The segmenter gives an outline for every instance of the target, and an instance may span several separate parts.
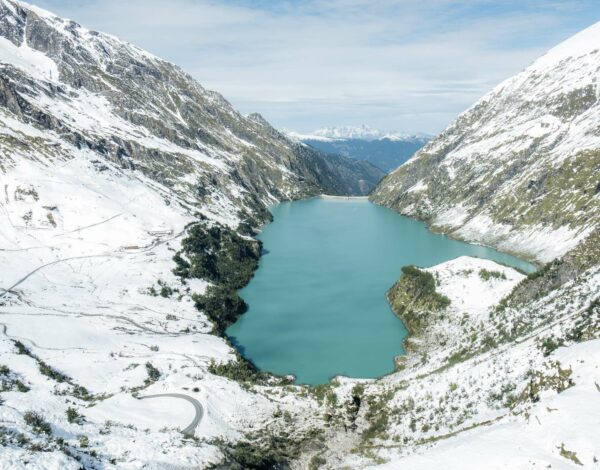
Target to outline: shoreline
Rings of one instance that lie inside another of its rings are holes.
[[[370,200],[369,196],[344,196],[321,194],[310,197],[298,199],[296,201],[315,199],[319,199],[344,202],[343,201],[353,202],[354,201],[372,202],[374,204],[388,209],[398,216],[408,218],[414,221],[422,223],[427,231],[437,234],[445,236],[451,239],[474,245],[490,248],[500,253],[508,254],[529,263],[539,270],[539,265],[535,264],[521,256],[516,256],[509,252],[499,250],[495,247],[458,238],[433,227],[425,220],[410,216],[404,215],[388,207],[376,203]],[[401,340],[401,345],[404,353],[392,356],[393,370],[379,377],[371,378],[357,378],[363,380],[371,380],[376,381],[389,376],[402,370],[403,363],[407,358],[416,352],[410,344],[411,340],[418,337],[418,336],[403,316],[393,308],[393,304],[390,300],[390,292],[393,287],[393,285],[385,291],[386,301],[391,312],[403,325],[407,333]],[[237,347],[236,340],[232,342],[226,328],[220,336],[234,349],[241,359],[251,366],[257,373],[265,373],[275,378],[284,378],[291,374],[281,375],[260,368]],[[274,222],[274,218],[262,225],[259,233],[251,238],[258,241],[257,237],[264,229],[268,225]],[[244,287],[245,288],[252,280],[256,271],[261,267],[258,263],[252,275]],[[297,383],[294,379],[294,385],[313,387],[313,385]],[[247,312],[243,312],[232,324],[237,322]],[[261,251],[259,257],[259,261],[265,254]],[[334,375],[328,383],[339,375]],[[241,289],[237,289],[238,294]],[[516,267],[508,266],[514,269]]]
[[[394,307],[393,303],[390,297],[390,293],[394,286],[392,286],[386,291],[385,298],[393,315],[404,325],[407,333],[401,341],[401,344],[404,354],[400,354],[393,357],[394,371],[381,377],[384,378],[400,371],[404,368],[409,356],[415,352],[411,350],[411,348],[408,340],[417,336],[406,320]]]
[[[399,216],[404,217],[423,223],[426,229],[432,233],[438,234],[453,240],[494,250],[499,253],[515,257],[535,267],[535,271],[537,271],[547,264],[537,259],[535,254],[517,251],[502,249],[492,244],[488,244],[482,241],[475,241],[463,236],[457,235],[451,230],[446,231],[444,226],[433,225],[429,220],[411,215],[404,214],[390,207],[372,200],[369,195],[365,197],[372,203],[378,206],[387,208]]]

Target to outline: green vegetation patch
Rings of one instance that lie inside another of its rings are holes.
[[[290,468],[289,463],[298,458],[304,450],[308,448],[322,450],[323,446],[323,430],[311,429],[298,436],[293,437],[284,432],[280,434],[271,432],[265,434],[261,433],[247,434],[245,440],[230,445],[220,444],[226,456],[227,468],[234,470],[254,470],[283,469]]]
[[[144,382],[145,385],[150,385],[156,382],[160,378],[161,374],[159,370],[150,362],[146,362],[145,366],[147,373],[147,377]]]
[[[282,468],[287,462],[286,455],[276,448],[270,448],[256,445],[246,442],[241,442],[229,449],[228,458],[240,466],[237,468],[250,469],[267,469]]]
[[[531,370],[528,374],[528,384],[520,395],[513,401],[514,403],[533,402],[538,402],[540,399],[540,393],[545,390],[551,390],[560,393],[576,384],[572,378],[572,372],[571,368],[565,369],[562,368],[560,362],[551,360],[548,364],[548,371]]]
[[[211,374],[224,377],[249,384],[265,384],[271,377],[271,375],[265,372],[259,370],[249,361],[237,354],[237,360],[225,363],[218,363],[213,360],[209,365],[208,370]]]
[[[542,224],[550,227],[557,228],[565,226],[574,227],[580,227],[590,220],[600,216],[598,205],[594,200],[598,190],[598,175],[600,171],[600,150],[586,150],[566,160],[557,168],[550,167],[532,179],[523,182],[512,191],[497,202],[494,209],[494,220],[509,223],[517,227]]]
[[[575,463],[575,464],[583,466],[583,464],[578,458],[576,453],[565,448],[564,442],[563,444],[562,442],[559,451],[561,456]]]
[[[247,305],[234,289],[230,287],[222,285],[208,286],[205,295],[193,295],[195,303],[197,309],[204,311],[207,315],[214,323],[218,332],[221,334],[243,314],[248,310]]]
[[[225,330],[247,311],[247,305],[239,296],[236,291],[248,283],[257,267],[261,255],[262,245],[260,241],[244,238],[228,227],[217,224],[209,227],[203,222],[191,227],[182,243],[182,248],[173,258],[177,266],[173,272],[182,278],[198,278],[207,280],[215,284],[208,287],[204,294],[193,296],[197,308],[205,313],[215,325],[217,334],[224,335]]]
[[[368,423],[368,425],[361,434],[361,440],[363,445],[370,443],[375,439],[385,439],[387,436],[387,431],[389,427],[390,410],[389,409],[389,401],[393,398],[394,394],[393,390],[387,390],[386,392],[376,395],[369,395],[363,398],[368,407],[365,417]]]
[[[97,400],[106,398],[106,395],[91,395],[88,390],[84,387],[75,383],[70,377],[55,369],[46,363],[34,354],[21,342],[17,340],[13,340],[13,343],[17,350],[18,354],[26,355],[35,360],[38,365],[40,373],[60,383],[68,383],[71,387],[70,395],[79,399],[87,401]],[[29,391],[28,387],[21,383],[16,384],[18,391],[25,392]]]
[[[31,427],[32,431],[37,434],[42,434],[51,435],[52,433],[51,425],[43,418],[43,416],[36,412],[28,411],[23,416],[24,422]]]
[[[67,408],[66,413],[67,421],[72,424],[77,424],[81,425],[84,421],[85,419],[75,408],[71,407]]]
[[[588,85],[582,88],[573,90],[567,93],[564,93],[557,97],[551,105],[553,108],[553,114],[566,120],[571,119],[582,114],[583,113],[597,102],[596,90],[594,85]]]
[[[399,280],[388,292],[388,298],[393,309],[396,314],[401,317],[412,334],[417,335],[421,333],[427,325],[428,313],[440,311],[450,305],[450,299],[436,291],[436,283],[435,279],[431,273],[424,271],[414,266],[406,266],[402,268],[402,274]]]
[[[157,280],[158,288],[152,286],[148,288],[147,293],[150,295],[155,297],[160,295],[162,297],[167,298],[171,297],[175,293],[179,293],[179,289],[173,288],[169,286],[166,282],[161,279]]]
[[[191,227],[182,243],[182,249],[173,258],[176,263],[175,274],[183,278],[196,278],[208,280],[216,284],[225,285],[232,289],[240,289],[248,283],[257,267],[261,253],[262,245],[260,241],[244,238],[231,229],[221,225],[215,225],[208,227],[204,224],[198,224]]]
[[[11,391],[15,390],[19,392],[24,393],[28,392],[31,389],[20,380],[18,375],[9,369],[9,367],[5,365],[0,365],[0,392]]]
[[[544,338],[539,342],[538,347],[546,357],[553,353],[558,348],[570,343],[577,343],[600,338],[600,297],[592,301],[589,306],[576,320],[572,328],[566,331],[562,336],[558,337],[552,335]]]
[[[600,251],[598,247],[600,243],[600,230],[596,229],[580,244],[561,258],[553,260],[529,275],[515,287],[511,293],[501,301],[496,310],[496,314],[508,307],[516,308],[542,297],[565,284],[592,267],[600,263]]]
[[[65,382],[71,383],[71,378],[67,376],[61,372],[53,368],[43,361],[37,357],[40,372],[44,375],[60,383]]]
[[[480,270],[479,271],[479,276],[482,280],[487,281],[491,279],[506,280],[506,276],[503,272],[499,271],[483,269],[482,269]]]

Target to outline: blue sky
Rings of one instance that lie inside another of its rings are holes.
[[[119,36],[183,67],[206,87],[220,92],[244,113],[260,112],[277,127],[307,132],[320,127],[365,124],[384,130],[437,133],[497,83],[519,71],[548,49],[582,29],[600,20],[600,0],[297,0],[273,1],[259,0],[29,0],[42,7],[75,20],[87,27]]]

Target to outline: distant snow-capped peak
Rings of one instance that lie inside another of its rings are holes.
[[[327,138],[336,139],[352,139],[375,140],[383,137],[383,133],[380,131],[365,125],[354,127],[355,126],[332,127],[327,127],[314,131],[314,135]]]
[[[425,134],[412,134],[397,132],[384,132],[365,125],[359,126],[326,127],[318,129],[309,134],[305,134],[287,130],[285,131],[287,135],[296,140],[311,140],[330,141],[354,139],[371,141],[385,139],[397,141],[420,140],[428,140],[432,137]]]

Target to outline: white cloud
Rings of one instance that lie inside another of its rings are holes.
[[[375,2],[364,0],[325,0],[265,2],[236,1],[183,0],[41,0],[40,5],[92,28],[112,33],[182,66],[207,87],[219,91],[244,112],[259,111],[277,126],[307,131],[323,126],[366,123],[386,130],[437,132],[480,96],[500,81],[518,71],[547,49],[594,20],[577,14],[577,7],[586,8],[586,1],[532,1],[526,12],[516,1],[494,2],[490,0],[382,0]]]

